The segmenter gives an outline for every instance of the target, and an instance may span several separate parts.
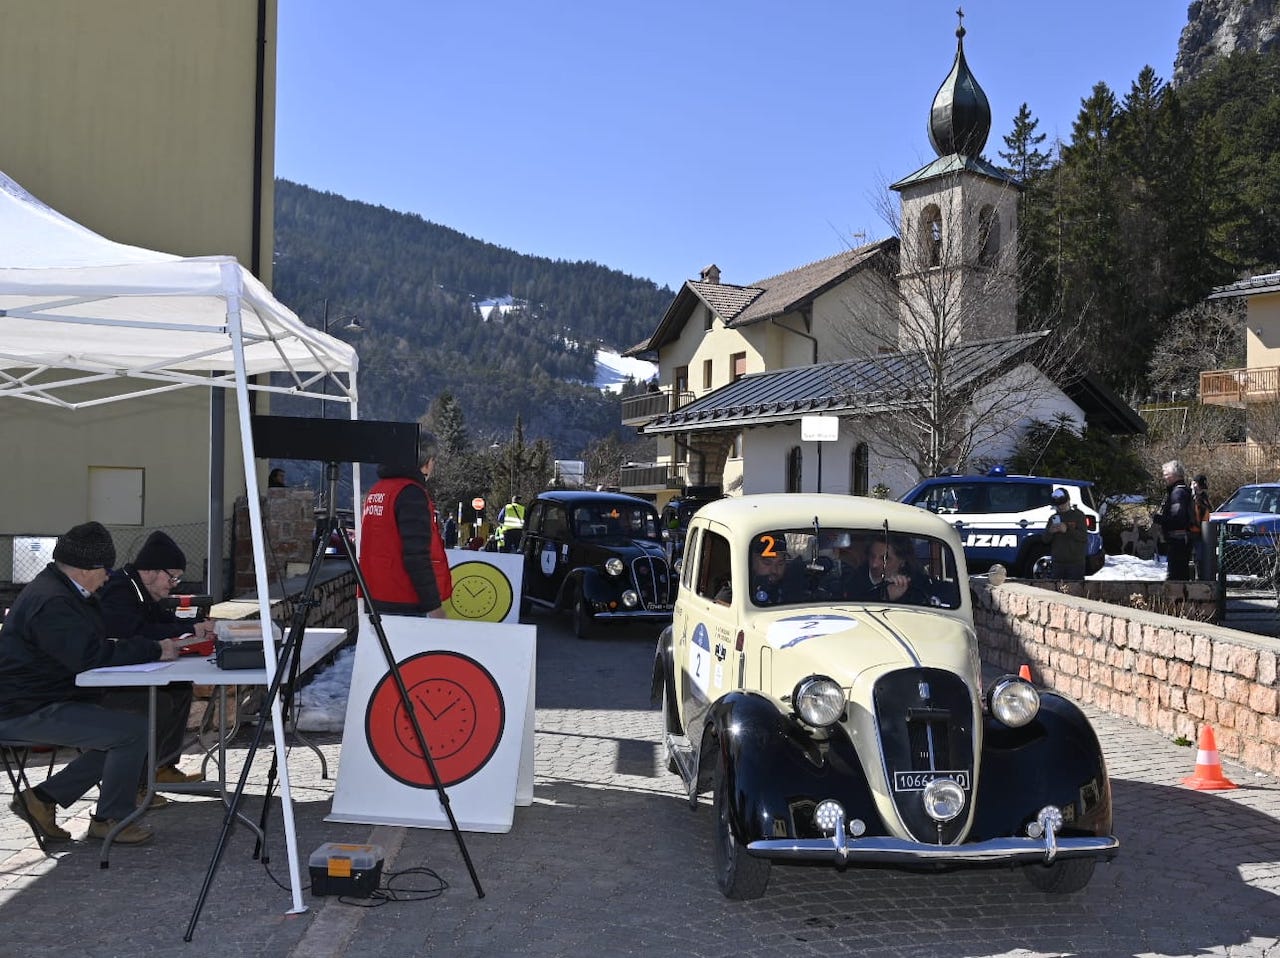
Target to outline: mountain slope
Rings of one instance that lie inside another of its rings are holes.
[[[519,412],[528,437],[550,439],[556,456],[575,459],[589,441],[612,433],[631,438],[619,425],[618,398],[593,387],[596,347],[623,349],[650,333],[674,294],[669,290],[594,263],[562,261],[517,253],[410,215],[280,180],[276,182],[274,292],[307,322],[322,326],[327,302],[330,331],[354,344],[361,356],[361,418],[409,421],[419,419],[441,392],[451,391],[461,406],[469,431],[479,440],[507,437]],[[478,301],[511,295],[517,305],[506,312],[492,311],[486,321],[475,307]],[[354,314],[364,331],[354,334],[344,328]]]

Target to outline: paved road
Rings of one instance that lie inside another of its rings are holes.
[[[387,870],[430,868],[449,884],[436,899],[365,909],[308,896],[311,912],[286,918],[289,899],[251,859],[248,834],[235,832],[191,944],[181,941],[221,818],[214,801],[189,800],[151,816],[160,836],[152,847],[117,850],[110,871],[98,870],[96,846],[78,843],[54,864],[34,856],[10,813],[0,817],[0,956],[149,956],[190,952],[204,956],[450,955],[478,956],[817,956],[1105,956],[1280,955],[1280,784],[1228,762],[1225,771],[1242,789],[1202,794],[1178,786],[1194,768],[1195,752],[1121,720],[1093,712],[1111,768],[1121,854],[1078,896],[1052,897],[1033,892],[1016,873],[986,870],[922,876],[877,870],[838,873],[826,868],[776,867],[765,898],[742,904],[722,899],[710,874],[710,808],[689,809],[676,779],[662,767],[658,716],[647,700],[653,639],[645,633],[581,643],[555,618],[540,616],[538,652],[535,803],[518,811],[508,835],[468,833],[464,837],[486,895],[477,898],[452,835],[445,831],[325,824],[333,783],[319,780],[316,759],[301,749],[292,754],[300,847],[305,854],[324,841],[376,841],[388,849]],[[251,783],[259,791],[267,763],[260,755]],[[284,877],[284,854],[279,848],[271,868]],[[406,885],[426,888],[429,879],[408,875]],[[333,740],[323,746],[333,761],[341,749]]]

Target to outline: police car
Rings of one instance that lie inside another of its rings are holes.
[[[1050,497],[1055,487],[1067,490],[1072,502],[1085,516],[1088,535],[1086,574],[1095,574],[1105,562],[1099,519],[1091,483],[1083,480],[1008,474],[1003,466],[995,466],[985,475],[946,475],[923,480],[899,500],[927,510],[950,522],[959,532],[970,571],[981,572],[998,563],[1004,565],[1014,577],[1033,577],[1037,562],[1048,554],[1048,544],[1038,539],[1054,509]]]

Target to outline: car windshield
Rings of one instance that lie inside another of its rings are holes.
[[[1049,506],[1053,485],[1050,481],[1008,483],[957,481],[929,485],[913,500],[913,504],[939,514],[1021,513]]]
[[[1280,513],[1280,487],[1270,486],[1245,486],[1238,489],[1218,510],[1225,512],[1251,512],[1276,514]]]
[[[960,604],[959,574],[953,553],[945,542],[931,537],[886,533],[884,529],[843,528],[815,530],[811,528],[771,530],[757,534],[749,541],[747,596],[756,607],[808,604],[818,602],[885,602],[957,609]],[[731,596],[733,586],[727,586],[727,596],[718,597],[722,602]]]
[[[661,543],[661,538],[656,511],[642,504],[631,506],[608,502],[577,505],[573,512],[575,534],[578,538],[595,540],[615,538],[632,539],[650,539]]]

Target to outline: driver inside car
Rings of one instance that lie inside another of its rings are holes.
[[[749,552],[749,585],[751,601],[759,607],[803,600],[805,588],[793,572],[784,534],[765,533],[757,536],[752,540]]]

